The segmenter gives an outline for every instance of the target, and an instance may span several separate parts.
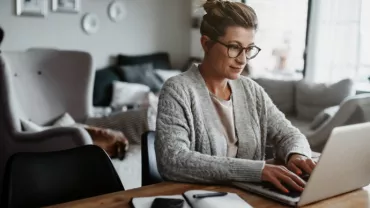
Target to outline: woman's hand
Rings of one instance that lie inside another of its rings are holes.
[[[312,159],[302,155],[298,154],[292,154],[289,159],[289,160],[287,164],[288,169],[292,171],[298,175],[300,175],[304,172],[308,174],[311,174],[316,165],[316,164]]]
[[[282,191],[286,193],[290,192],[287,188],[287,186],[292,188],[298,191],[303,191],[303,189],[306,183],[298,176],[292,172],[288,170],[285,166],[280,166],[268,164],[265,164],[265,166],[262,172],[262,181],[266,181],[271,183],[276,187]]]

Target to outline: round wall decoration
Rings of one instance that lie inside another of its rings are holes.
[[[111,2],[108,8],[108,15],[111,20],[115,22],[118,22],[125,18],[127,13],[126,9],[123,3],[124,2],[118,1],[114,1],[112,2]]]
[[[91,34],[95,33],[99,30],[100,24],[100,23],[99,19],[97,15],[92,13],[88,13],[84,15],[82,19],[82,27],[84,31],[88,34]]]

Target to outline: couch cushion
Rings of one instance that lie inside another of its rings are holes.
[[[259,85],[263,87],[266,92],[270,97],[274,103],[278,108],[281,111],[285,114],[288,115],[294,114],[294,110],[295,110],[294,106],[295,88],[296,81],[276,80],[269,79],[265,78],[257,78],[259,79],[255,79],[255,80]]]
[[[111,103],[112,95],[112,85],[113,81],[119,81],[120,79],[119,75],[115,72],[115,67],[109,67],[101,70],[97,70],[95,74],[94,88],[93,91],[93,105],[96,106],[107,106]]]
[[[318,113],[326,108],[338,105],[349,96],[354,94],[353,86],[353,82],[349,79],[345,79],[333,84],[315,83],[309,83],[304,80],[298,81],[296,89],[296,104],[297,118],[305,120],[312,121]]]
[[[314,131],[310,129],[310,126],[311,122],[303,120],[300,120],[295,117],[291,116],[288,116],[287,118],[292,124],[292,125],[300,130],[300,132],[306,136],[307,136],[313,133]]]
[[[150,88],[151,91],[155,92],[159,92],[163,84],[163,82],[161,78],[155,73],[153,66],[153,64],[149,63],[145,63],[147,64],[130,65],[117,67],[117,72],[119,75],[122,81],[130,83],[136,83],[146,85]]]
[[[118,66],[127,65],[136,65],[140,64],[151,63],[155,69],[171,69],[172,67],[170,63],[170,59],[168,53],[164,52],[157,52],[157,53],[141,55],[125,55],[121,54],[117,56],[117,64]]]
[[[188,59],[186,63],[182,66],[181,70],[182,72],[186,71],[194,64],[198,64],[202,62],[202,59],[200,58],[192,57]]]

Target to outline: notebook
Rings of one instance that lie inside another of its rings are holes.
[[[190,190],[185,192],[181,195],[165,195],[150,197],[138,197],[132,199],[132,204],[134,208],[150,208],[152,203],[155,198],[171,198],[184,199],[184,203],[183,208],[222,208],[226,207],[239,208],[251,208],[253,207],[246,202],[235,193],[228,193],[224,196],[213,197],[209,197],[200,199],[193,198],[193,194],[215,193],[214,191],[196,190]]]

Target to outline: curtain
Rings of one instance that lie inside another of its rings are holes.
[[[370,48],[370,0],[362,0],[362,4],[361,6],[362,10],[361,15],[361,45],[360,43],[361,51],[360,66],[358,74],[359,78],[363,80],[368,83],[368,87],[370,90],[370,86],[369,80],[370,82]]]
[[[365,48],[370,46],[364,46],[364,40],[369,37],[368,29],[366,38],[363,25],[364,11],[370,12],[370,7],[364,8],[362,4],[367,0],[313,0],[308,49],[308,55],[306,73],[306,78],[311,81],[331,83],[346,78],[353,78],[355,81],[360,79],[359,74],[362,70],[365,57],[362,57],[365,52]]]

